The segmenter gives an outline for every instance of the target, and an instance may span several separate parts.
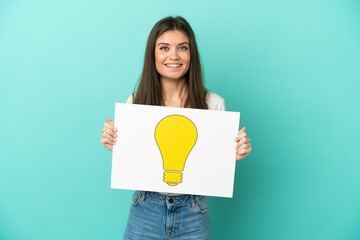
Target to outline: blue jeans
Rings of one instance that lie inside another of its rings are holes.
[[[193,195],[171,196],[165,196],[155,192],[135,191],[133,196],[128,220],[124,235],[124,240],[146,240],[150,239],[183,240],[189,240],[193,239],[200,240],[207,240],[211,239],[207,198],[204,196]]]

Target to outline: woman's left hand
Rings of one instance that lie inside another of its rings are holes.
[[[251,141],[247,136],[246,132],[246,127],[245,127],[239,131],[238,135],[235,139],[235,142],[237,142],[236,147],[236,161],[240,160],[244,158],[249,155],[252,150],[250,141]]]

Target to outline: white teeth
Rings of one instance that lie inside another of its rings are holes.
[[[182,65],[178,64],[164,64],[168,67],[179,67]]]

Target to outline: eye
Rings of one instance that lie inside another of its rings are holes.
[[[168,47],[164,46],[159,48],[161,49],[159,50],[168,50]]]
[[[185,50],[183,51],[188,50],[188,47],[184,46],[183,46],[182,47],[181,45],[180,50]]]

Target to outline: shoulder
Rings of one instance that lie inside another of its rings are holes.
[[[225,111],[225,103],[224,99],[217,94],[208,91],[206,97],[206,102],[208,106],[208,109],[211,110]],[[128,104],[132,104],[133,102],[133,98],[136,93],[132,94],[127,98],[127,99],[125,103]]]
[[[214,93],[208,91],[206,98],[206,101],[208,105],[208,109],[211,110],[225,111],[225,103],[224,99],[220,96],[218,94]]]
[[[133,102],[133,94],[131,94],[127,99],[125,103],[128,104],[132,104]]]

